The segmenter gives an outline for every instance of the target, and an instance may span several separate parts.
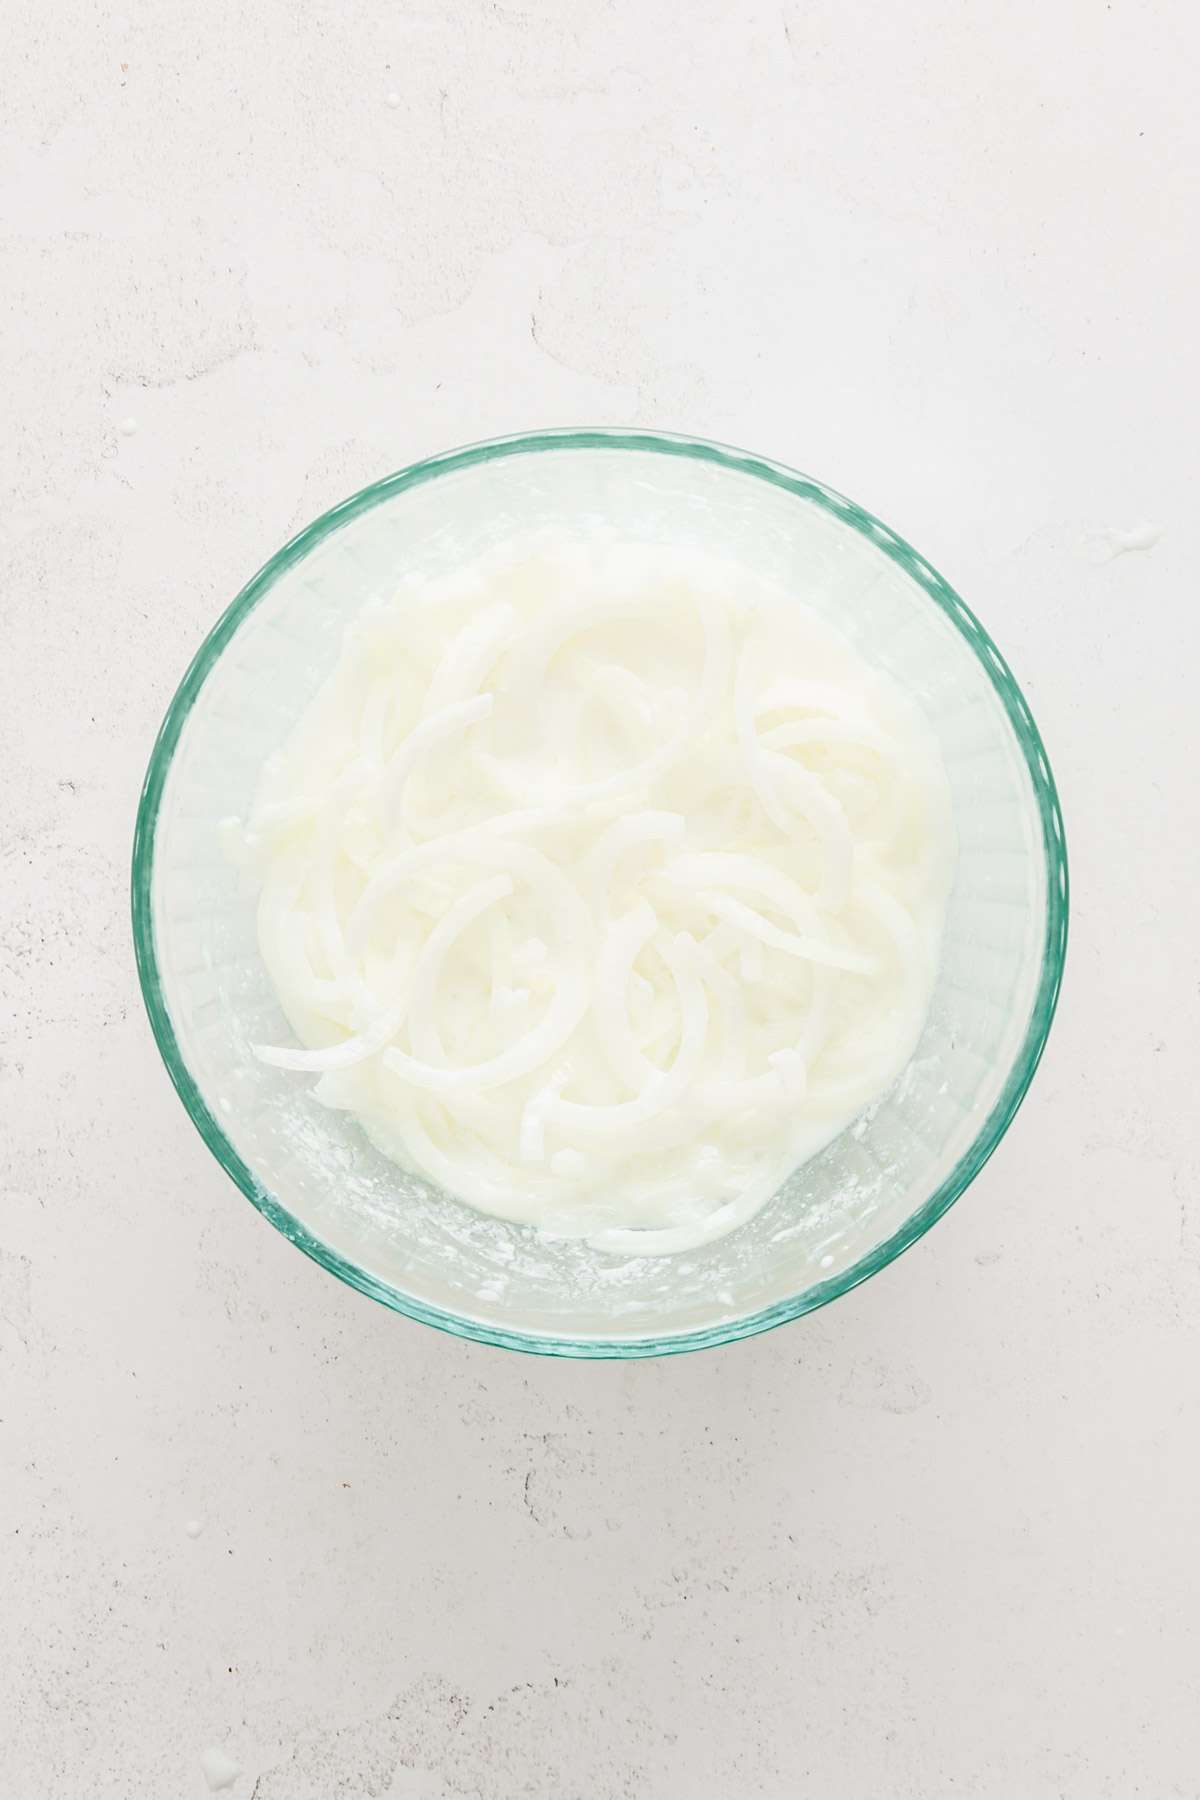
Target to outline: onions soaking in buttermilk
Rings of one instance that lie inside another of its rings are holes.
[[[538,543],[497,552],[457,579],[408,583],[394,602],[373,605],[348,630],[340,664],[267,769],[243,846],[262,879],[258,923],[262,955],[298,1044],[255,1046],[262,1060],[315,1081],[319,1100],[352,1113],[382,1151],[482,1211],[625,1255],[687,1250],[727,1233],[758,1211],[788,1175],[885,1091],[914,1051],[931,993],[952,859],[948,791],[934,743],[915,706],[802,601],[751,581],[736,567],[650,545]]]

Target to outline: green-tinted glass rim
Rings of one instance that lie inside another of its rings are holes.
[[[712,1347],[768,1330],[833,1301],[887,1265],[925,1233],[964,1191],[997,1147],[1025,1095],[1044,1049],[1060,990],[1067,938],[1068,878],[1064,830],[1056,786],[1038,729],[1009,667],[979,621],[944,579],[900,537],[862,508],[830,489],[777,463],[716,443],[673,435],[618,429],[571,429],[523,434],[485,442],[422,460],[359,491],[314,521],[283,546],[242,589],[201,644],[170,703],[152,751],[138,809],[132,857],[132,926],[139,978],[149,1019],[170,1077],[203,1141],[244,1194],[284,1236],[342,1281],[397,1311],[457,1336],[531,1353],[588,1358],[636,1358]],[[626,450],[693,459],[757,478],[824,508],[863,535],[906,572],[944,613],[972,648],[1006,711],[1027,766],[1037,804],[1046,863],[1047,909],[1040,976],[1026,1034],[1001,1093],[970,1146],[941,1185],[899,1229],[841,1274],[757,1313],[710,1328],[658,1337],[594,1339],[512,1331],[428,1305],[349,1262],[315,1236],[260,1184],[217,1123],[185,1061],[164,999],[153,927],[152,891],[157,818],[166,780],[186,719],[208,675],[236,630],[279,576],[340,526],[395,495],[451,472],[507,457],[561,450]]]

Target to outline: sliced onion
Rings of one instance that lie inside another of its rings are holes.
[[[642,843],[667,842],[681,839],[686,833],[686,820],[682,814],[644,810],[619,818],[603,830],[579,865],[578,876],[583,891],[592,896],[595,905],[603,915],[609,911],[609,888],[617,861],[630,849]]]
[[[643,1082],[635,1099],[601,1107],[570,1102],[554,1094],[547,1102],[548,1119],[576,1145],[606,1144],[614,1133],[642,1125],[659,1116],[683,1096],[697,1072],[704,1053],[708,1019],[707,1001],[693,961],[687,953],[692,941],[684,937],[674,943],[665,940],[659,948],[678,990],[681,1018],[680,1048],[671,1069]]]
[[[418,581],[400,611],[383,605],[349,639],[341,668],[271,767],[267,802],[249,820],[266,880],[259,915],[268,970],[306,1048],[256,1047],[272,1065],[318,1075],[317,1099],[358,1117],[386,1152],[482,1210],[623,1257],[692,1252],[752,1216],[789,1171],[879,1089],[919,1031],[936,933],[937,845],[920,837],[940,802],[920,785],[928,762],[905,748],[903,712],[815,633],[809,658],[788,614],[775,623],[752,584],[642,546],[626,568],[591,541],[574,559],[541,557],[523,587],[501,555],[438,595]],[[668,618],[644,657],[632,623]],[[674,571],[659,582],[627,583],[642,566]],[[413,606],[420,610],[419,645],[409,644]],[[582,635],[605,625],[618,632],[585,644]]]
[[[435,745],[489,716],[493,709],[494,697],[490,692],[452,703],[425,718],[409,733],[388,764],[383,776],[386,792],[385,806],[388,819],[397,819],[408,829],[405,811],[405,788],[418,762]]]
[[[658,930],[658,919],[652,907],[643,900],[621,919],[609,926],[598,956],[594,1009],[599,1042],[612,1073],[625,1088],[637,1094],[660,1073],[641,1051],[633,1035],[628,1016],[628,987],[635,961]]]
[[[765,748],[758,735],[756,716],[761,707],[753,691],[752,665],[755,640],[751,639],[742,653],[734,682],[735,728],[746,771],[765,814],[789,838],[796,834],[796,812],[816,835],[822,847],[823,867],[818,899],[832,910],[843,906],[848,895],[852,870],[853,842],[844,811],[812,774],[790,759]],[[794,811],[784,802],[780,784],[789,788]]]
[[[448,1068],[391,1050],[385,1056],[386,1065],[418,1088],[435,1093],[450,1093],[470,1087],[482,1092],[535,1071],[561,1047],[587,1011],[592,992],[585,953],[591,938],[591,920],[575,888],[540,852],[474,831],[418,847],[395,859],[365,894],[350,925],[351,936],[362,931],[372,912],[414,870],[438,860],[464,860],[502,868],[527,880],[540,895],[560,937],[555,992],[543,1018],[531,1031],[497,1056],[470,1065]]]
[[[743,855],[703,852],[670,860],[661,879],[690,893],[714,915],[735,925],[754,938],[785,953],[834,968],[867,974],[874,966],[874,960],[855,951],[829,942],[812,900],[799,885],[762,860]],[[799,932],[783,931],[727,893],[712,887],[714,880],[758,894],[800,926]]]
[[[466,624],[453,640],[450,648],[435,672],[426,697],[424,712],[426,716],[439,713],[448,706],[474,696],[512,637],[516,616],[512,607],[505,602],[485,609]]]
[[[787,931],[774,925],[761,914],[729,895],[707,889],[696,897],[714,915],[733,924],[768,946],[809,962],[861,974],[870,973],[875,966],[872,959],[857,952],[829,945],[816,938]]]
[[[349,1068],[379,1053],[401,1030],[408,1008],[408,995],[404,994],[388,1009],[378,1015],[371,1025],[336,1045],[321,1049],[299,1049],[262,1045],[253,1045],[254,1055],[264,1063],[274,1067],[301,1072],[322,1073]]]

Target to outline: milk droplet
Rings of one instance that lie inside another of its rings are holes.
[[[198,1538],[204,1530],[205,1522],[202,1518],[194,1518],[187,1521],[184,1528],[187,1536],[192,1539]]]
[[[1159,542],[1164,534],[1162,526],[1151,523],[1144,523],[1127,530],[1108,530],[1103,535],[1109,546],[1111,560],[1130,552],[1141,552],[1150,550]]]
[[[394,109],[400,107],[400,95],[394,91],[387,93],[386,102],[388,107]]]
[[[224,1750],[218,1747],[210,1747],[204,1751],[201,1757],[201,1768],[209,1790],[214,1792],[232,1787],[241,1772],[240,1766],[230,1758]]]
[[[131,416],[121,420],[118,427],[120,434],[125,437],[132,437],[136,432],[138,428],[137,421]]]

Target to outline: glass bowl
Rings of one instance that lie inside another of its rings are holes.
[[[633,431],[556,431],[503,439],[426,460],[366,488],[303,530],[248,583],[203,642],[169,708],[151,757],[138,814],[132,869],[133,932],[144,1000],[167,1069],[202,1138],[247,1197],[291,1241],[344,1281],[409,1316],[468,1338],[551,1355],[632,1357],[696,1349],[753,1334],[824,1305],[887,1264],[938,1220],[983,1166],[1013,1118],[1042,1053],[1061,982],[1068,914],[1065,842],[1054,782],[1033,718],[1003,658],[959,596],[903,540],[843,496],[772,462],[713,444]],[[618,1258],[482,1216],[384,1159],[350,1120],[314,1102],[308,1082],[259,1064],[248,1046],[287,1034],[256,949],[253,893],[222,851],[221,820],[247,811],[263,764],[335,662],[346,622],[408,569],[442,574],[516,534],[545,525],[709,549],[803,595],[918,700],[939,739],[951,787],[959,851],[940,970],[925,1031],[913,1060],[885,1098],[791,1178],[756,1218],[726,1238],[686,1255]]]

